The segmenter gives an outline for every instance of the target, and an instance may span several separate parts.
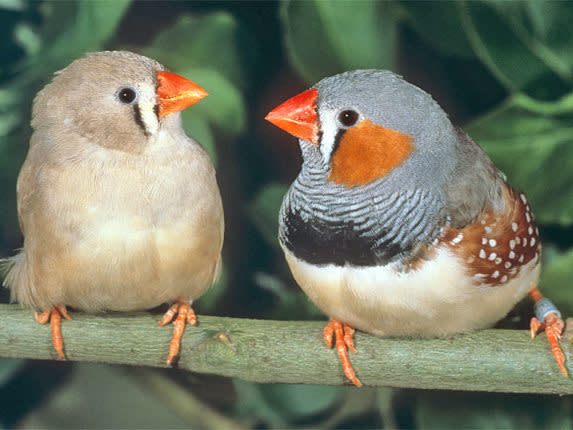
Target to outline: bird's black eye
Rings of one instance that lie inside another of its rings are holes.
[[[338,119],[339,123],[345,127],[350,127],[356,124],[359,118],[359,113],[354,110],[352,110],[348,109],[343,111],[339,113]]]
[[[133,88],[129,87],[121,87],[117,93],[117,97],[120,102],[126,104],[131,104],[136,100],[138,95],[137,91]]]

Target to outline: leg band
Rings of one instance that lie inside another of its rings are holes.
[[[548,298],[542,298],[536,302],[535,301],[534,308],[535,315],[540,322],[545,321],[546,316],[551,313],[555,313],[559,319],[563,316],[561,314],[555,306]]]

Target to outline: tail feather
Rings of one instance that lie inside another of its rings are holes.
[[[21,251],[17,254],[11,257],[0,259],[0,274],[4,279],[2,283],[2,287],[8,287],[11,291],[11,301],[21,301],[20,299],[23,292],[27,290],[27,288],[26,259],[25,253]]]

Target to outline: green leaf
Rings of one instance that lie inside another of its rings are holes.
[[[253,281],[258,287],[270,292],[274,295],[277,299],[269,313],[273,319],[284,320],[300,319],[301,320],[324,320],[325,314],[316,307],[296,284],[287,285],[283,280],[276,276],[266,273],[258,272],[254,274]]]
[[[395,415],[393,408],[393,402],[396,395],[396,390],[392,388],[388,387],[377,388],[376,397],[376,401],[379,413],[383,420],[385,428],[397,428],[396,420]]]
[[[259,230],[268,243],[275,247],[278,247],[278,220],[280,207],[283,199],[289,187],[281,184],[270,184],[265,187],[255,198],[253,202],[249,205],[248,212],[255,225]]]
[[[488,1],[456,3],[461,21],[467,37],[475,53],[505,87],[514,92],[519,91],[545,75],[549,74],[568,83],[569,89],[573,84],[573,50],[569,49],[573,41],[573,33],[565,29],[573,18],[573,9],[568,2],[536,1],[508,2],[490,0]]]
[[[419,391],[416,397],[416,418],[417,427],[421,429],[467,428],[476,429],[531,429],[538,428],[569,429],[573,424],[570,413],[572,405],[570,397],[563,398],[532,396],[515,396],[495,393],[439,392],[429,392]]]
[[[267,401],[275,411],[279,412],[285,419],[294,420],[318,414],[332,407],[340,398],[343,391],[344,387],[330,386],[306,385],[284,384],[261,385],[261,390]]]
[[[212,69],[190,69],[187,71],[183,69],[182,73],[189,76],[195,82],[203,87],[209,92],[209,96],[202,100],[191,108],[196,114],[201,116],[208,120],[213,126],[222,132],[226,136],[235,136],[240,134],[245,130],[246,122],[245,112],[246,108],[242,95],[232,83],[224,76],[217,71]]]
[[[216,166],[217,160],[213,134],[207,120],[204,116],[196,114],[192,107],[182,111],[182,121],[183,127],[187,135],[191,137],[203,147],[209,155],[214,165]]]
[[[291,63],[305,81],[311,84],[325,77],[348,70],[363,68],[395,68],[397,36],[397,29],[399,10],[394,2],[354,1],[341,0],[337,1],[312,0],[308,1],[290,1],[282,2],[280,16],[283,26],[285,43]]]
[[[263,385],[253,383],[237,379],[233,379],[233,384],[237,397],[237,401],[235,405],[236,415],[252,420],[255,418],[264,422],[269,426],[273,428],[285,428],[287,423],[286,419],[279,414],[267,400],[262,390]]]
[[[199,313],[213,313],[217,311],[217,306],[220,300],[225,293],[228,285],[228,277],[227,273],[226,266],[223,264],[219,278],[205,293],[197,302],[197,309]]]
[[[433,46],[445,54],[466,58],[475,58],[475,54],[468,40],[461,22],[455,2],[447,1],[423,1],[401,0],[400,5],[407,13],[410,26]]]
[[[517,97],[508,101],[499,109],[475,121],[464,129],[481,145],[500,169],[506,174],[513,185],[525,191],[531,201],[534,212],[541,223],[555,223],[563,225],[573,225],[573,121],[570,115],[543,115],[523,106],[523,98]],[[566,112],[566,107],[562,102],[559,107],[562,112]],[[547,109],[545,104],[539,110]],[[573,101],[569,95],[566,100]]]
[[[566,316],[573,312],[573,290],[570,285],[573,278],[573,248],[564,253],[556,255],[551,258],[544,258],[544,261],[548,261],[543,266],[540,282],[540,288],[544,295],[553,301]]]
[[[27,5],[27,1],[23,0],[0,0],[0,9],[4,9],[14,11],[22,11],[26,9]]]
[[[82,56],[87,52],[99,50],[102,46],[114,33],[120,21],[130,4],[132,0],[103,0],[95,2],[46,2],[41,5],[45,16],[45,22],[38,34],[42,42],[43,49],[37,55],[29,57],[21,66],[23,72],[20,79],[30,80],[37,79],[45,80],[55,71],[67,65],[73,60]]]
[[[26,55],[30,56],[37,55],[40,51],[42,43],[40,37],[33,27],[27,24],[21,23],[17,24],[14,30],[14,38],[20,47],[25,51]]]
[[[21,367],[25,360],[18,359],[4,358],[0,358],[0,387]]]
[[[154,41],[150,47],[146,48],[145,54],[162,62],[172,71],[191,69],[209,69],[225,76],[227,80],[242,88],[245,84],[245,72],[242,66],[241,50],[238,44],[242,37],[240,29],[234,18],[228,13],[219,12],[202,17],[195,17],[187,15],[181,16],[176,23],[160,34]]]

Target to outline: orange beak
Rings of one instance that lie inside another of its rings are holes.
[[[156,93],[159,99],[159,119],[171,113],[181,111],[209,95],[203,88],[191,81],[171,72],[162,71],[157,73],[158,87]]]
[[[266,115],[265,119],[280,128],[294,136],[311,142],[316,145],[318,144],[318,134],[319,128],[316,107],[316,101],[318,93],[317,89],[310,89],[295,96],[283,103]]]

